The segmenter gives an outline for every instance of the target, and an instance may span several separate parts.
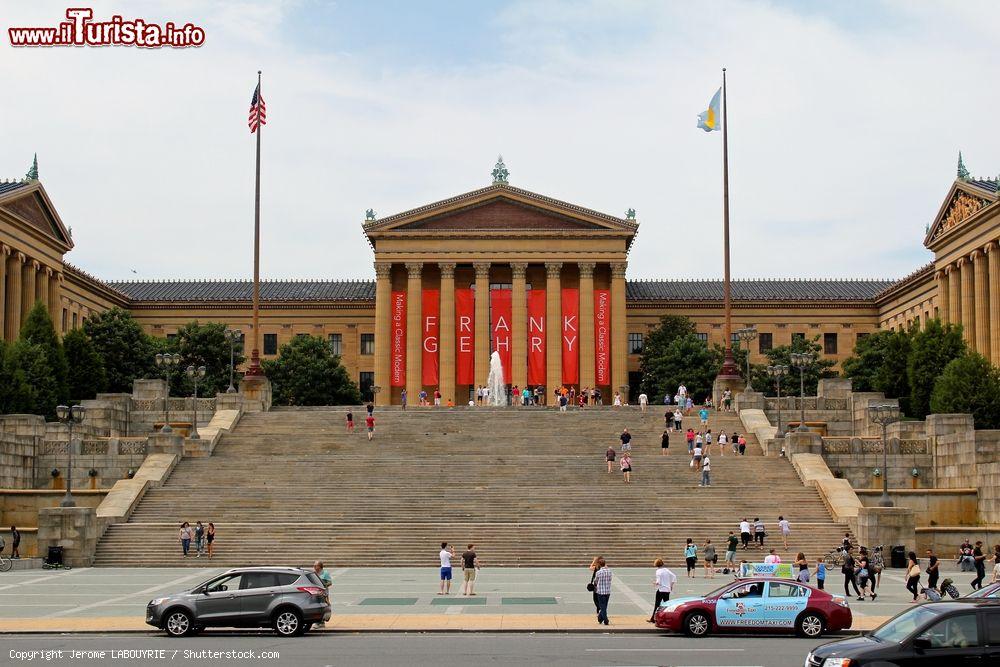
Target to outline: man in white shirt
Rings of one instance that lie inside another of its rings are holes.
[[[661,603],[669,600],[672,589],[676,582],[677,577],[670,569],[665,567],[663,560],[658,558],[654,563],[656,568],[654,583],[656,590],[656,594],[653,612],[648,622],[654,622],[656,610],[660,607]]]
[[[773,548],[769,550],[769,555],[764,558],[764,564],[781,564],[781,558],[776,554]]]
[[[641,412],[645,413],[647,409],[648,401],[648,396],[644,393],[640,393],[638,398]]]
[[[751,531],[750,524],[745,517],[740,523],[740,529],[742,546],[743,550],[747,551],[751,536]]]
[[[452,578],[452,572],[451,559],[455,554],[454,547],[449,545],[447,542],[442,542],[439,554],[440,560],[440,579],[441,579],[439,595],[449,595]]]

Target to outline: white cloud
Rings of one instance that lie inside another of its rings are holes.
[[[379,62],[342,44],[297,43],[289,36],[310,6],[296,3],[144,3],[140,15],[150,20],[189,20],[205,27],[208,41],[202,49],[150,51],[120,49],[0,49],[0,72],[8,86],[0,131],[3,175],[20,175],[37,149],[43,181],[78,244],[69,259],[101,277],[195,277],[236,277],[250,274],[254,144],[244,122],[257,68],[263,69],[269,120],[263,139],[263,271],[271,277],[371,277],[371,255],[359,227],[368,206],[385,215],[485,185],[497,151],[504,153],[515,185],[619,215],[635,206],[643,228],[629,260],[633,277],[701,277],[721,274],[721,137],[696,130],[694,119],[718,85],[720,65],[729,66],[733,258],[735,276],[902,276],[928,259],[920,247],[923,231],[950,184],[959,147],[977,176],[1000,172],[1000,140],[986,119],[1000,104],[1000,88],[992,84],[1000,67],[994,45],[1000,19],[988,3],[884,5],[877,25],[845,22],[762,3],[714,3],[712,12],[681,3],[515,3],[502,10],[493,25],[498,57],[492,62]],[[55,24],[65,6],[23,2],[5,13],[6,26]],[[136,3],[96,3],[95,16],[136,15]]]

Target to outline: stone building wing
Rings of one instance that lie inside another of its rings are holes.
[[[876,295],[896,282],[892,280],[733,280],[732,285],[732,299],[739,301],[865,301],[874,299]],[[715,301],[723,299],[723,285],[721,280],[650,280],[646,281],[628,281],[626,294],[629,301]]]
[[[171,280],[167,281],[113,281],[109,283],[114,289],[125,294],[132,302],[226,302],[239,301],[248,302],[252,299],[253,283],[248,280]],[[260,283],[261,301],[375,301],[375,281],[310,280],[265,280]]]

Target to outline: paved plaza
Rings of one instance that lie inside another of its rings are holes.
[[[437,568],[331,568],[334,617],[328,629],[358,631],[449,630],[608,631],[596,625],[591,594],[585,589],[590,576],[587,568],[485,568],[480,571],[475,597],[461,597],[459,579],[454,582],[451,596],[438,596]],[[159,595],[189,588],[223,570],[207,566],[203,568],[93,568],[64,571],[24,570],[0,574],[0,632],[102,632],[150,630],[143,621],[146,602]],[[610,605],[611,631],[651,630],[646,622],[652,606],[652,568],[616,568]],[[878,601],[851,601],[856,630],[870,628],[905,607],[909,599],[901,570],[885,572]],[[673,597],[703,594],[731,580],[731,576],[686,579],[682,572]],[[966,593],[968,574],[947,572]],[[839,590],[843,582],[839,573],[832,573],[827,590]]]

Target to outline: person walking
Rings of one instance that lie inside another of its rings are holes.
[[[693,452],[695,437],[695,433],[693,428],[688,428],[685,434],[685,437],[689,454],[692,454]]]
[[[735,558],[737,547],[739,543],[739,539],[734,533],[734,531],[729,531],[729,535],[727,539],[727,546],[724,565],[728,568],[735,569]]]
[[[602,623],[607,626],[609,622],[607,611],[611,593],[611,588],[613,573],[607,566],[606,562],[603,557],[598,557],[598,568],[594,580],[595,591],[598,607],[598,623]]]
[[[994,545],[994,554],[993,561],[994,565],[992,573],[991,582],[989,583],[995,583],[1000,581],[1000,545]]]
[[[726,430],[722,430],[718,437],[719,451],[721,456],[724,456],[724,452],[729,442],[728,437],[725,431]]]
[[[468,596],[475,596],[474,587],[477,573],[481,566],[474,545],[469,543],[466,551],[462,554],[463,566],[463,595]]]
[[[613,399],[613,407],[622,407],[622,400],[621,396],[619,392],[615,392]]]
[[[740,434],[738,437],[738,450],[740,455],[744,456],[746,452],[747,441],[744,435]]]
[[[696,443],[692,452],[692,459],[690,465],[696,472],[701,470],[701,463],[703,455],[703,451],[700,444]]]
[[[765,541],[766,533],[764,521],[761,521],[759,517],[755,517],[754,522],[754,538],[760,550],[765,549]]]
[[[441,407],[441,400],[442,396],[440,390],[435,390],[433,397],[433,405],[437,407]]]
[[[716,547],[711,543],[711,539],[706,539],[703,549],[703,558],[706,578],[714,578],[715,566],[717,559]]]
[[[318,560],[314,562],[313,571],[321,581],[326,590],[327,599],[329,600],[330,596],[330,590],[332,586],[332,577],[326,569],[322,561]],[[326,626],[325,621],[321,620],[316,623],[315,627],[321,628]]]
[[[778,527],[780,532],[782,536],[784,550],[788,551],[788,537],[790,533],[790,524],[783,516],[779,516],[778,521]]]
[[[700,487],[707,487],[711,486],[711,461],[709,455],[706,453],[703,457],[701,463],[701,480]]]
[[[798,552],[794,561],[793,560],[793,565],[798,567],[798,572],[796,578],[799,582],[807,584],[809,583],[810,575],[808,562],[803,552]]]
[[[11,553],[11,559],[20,559],[19,547],[21,539],[21,535],[16,526],[12,524],[10,528],[12,542]]]
[[[616,451],[613,446],[609,446],[606,452],[607,471],[609,474],[612,473],[613,465],[615,461],[616,457]]]
[[[374,437],[375,427],[375,420],[372,414],[370,412],[366,418],[366,423],[367,435],[368,441],[372,441]]]
[[[405,388],[401,390],[401,409],[405,411],[407,407],[407,391]]]
[[[982,548],[983,544],[982,541],[976,541],[973,551],[973,557],[976,577],[971,583],[973,590],[981,589],[983,581],[985,577],[985,561],[986,557]]]
[[[641,413],[646,413],[648,405],[648,397],[646,393],[640,393],[638,399]]]
[[[879,545],[874,548],[870,562],[872,570],[872,577],[873,589],[877,588],[881,586],[881,575],[884,569],[883,546]]]
[[[188,522],[184,521],[181,525],[178,538],[182,546],[183,557],[187,558],[193,536],[193,532]]]
[[[657,558],[654,562],[655,571],[654,582],[654,586],[656,590],[653,612],[650,618],[647,622],[655,622],[655,613],[663,602],[669,601],[672,588],[676,584],[677,577],[669,568],[665,567],[664,562],[661,558]]]
[[[815,575],[817,583],[817,589],[824,590],[826,576],[827,570],[824,558],[820,557],[817,560]]]
[[[587,590],[591,592],[594,605],[595,605],[595,610],[599,618],[600,611],[600,607],[597,596],[595,581],[597,572],[600,566],[598,564],[602,557],[600,556],[595,556],[590,564],[589,569],[591,572],[591,577],[590,582],[587,586]]]
[[[870,594],[873,602],[878,595],[870,588],[870,573],[869,562],[867,558],[863,557],[858,561],[855,575],[860,594],[856,600],[864,601],[866,596]]]
[[[352,434],[354,433],[354,424],[353,413],[349,410],[346,415],[346,429],[347,433]]]
[[[743,550],[747,550],[751,541],[752,534],[751,531],[751,525],[745,516],[739,524],[740,529],[742,548]]]
[[[709,415],[709,411],[703,406],[698,412],[701,428],[707,428]]]
[[[625,451],[620,460],[620,465],[624,478],[624,482],[629,485],[631,480],[630,478],[632,471],[632,459],[629,453]]]
[[[623,454],[631,451],[631,444],[630,444],[632,437],[626,426],[623,430],[620,436],[621,446],[621,450]]]
[[[442,542],[439,554],[440,564],[440,589],[437,595],[450,595],[450,590],[452,578],[452,569],[451,560],[455,555],[454,547],[449,545],[447,542]]]
[[[926,555],[928,559],[928,565],[926,571],[928,578],[927,588],[937,589],[937,587],[939,576],[939,562],[937,557],[931,548],[926,550]]]
[[[856,565],[855,559],[850,550],[845,551],[845,559],[841,569],[844,576],[844,582],[845,596],[850,598],[850,592],[849,587],[853,586],[856,596],[860,595],[855,577]]]
[[[911,593],[913,598],[910,603],[914,603],[918,602],[919,584],[920,576],[921,572],[918,560],[915,553],[911,551],[908,555],[907,574],[906,587]]]
[[[675,409],[673,413],[674,430],[681,433],[683,424],[683,414],[679,409]]]
[[[664,429],[669,430],[673,428],[673,413],[668,409],[664,413]]]
[[[196,553],[196,558],[200,558],[204,552],[205,528],[201,521],[197,521],[194,530],[194,537]]]
[[[213,558],[214,548],[214,544],[216,533],[216,528],[213,522],[209,522],[206,532],[207,550],[207,554],[209,559]]]
[[[661,437],[661,455],[667,455],[669,448],[669,431],[665,428]]]
[[[692,538],[687,538],[684,554],[686,562],[687,572],[687,576],[690,578],[695,577],[694,573],[697,565],[697,545],[694,544]]]

